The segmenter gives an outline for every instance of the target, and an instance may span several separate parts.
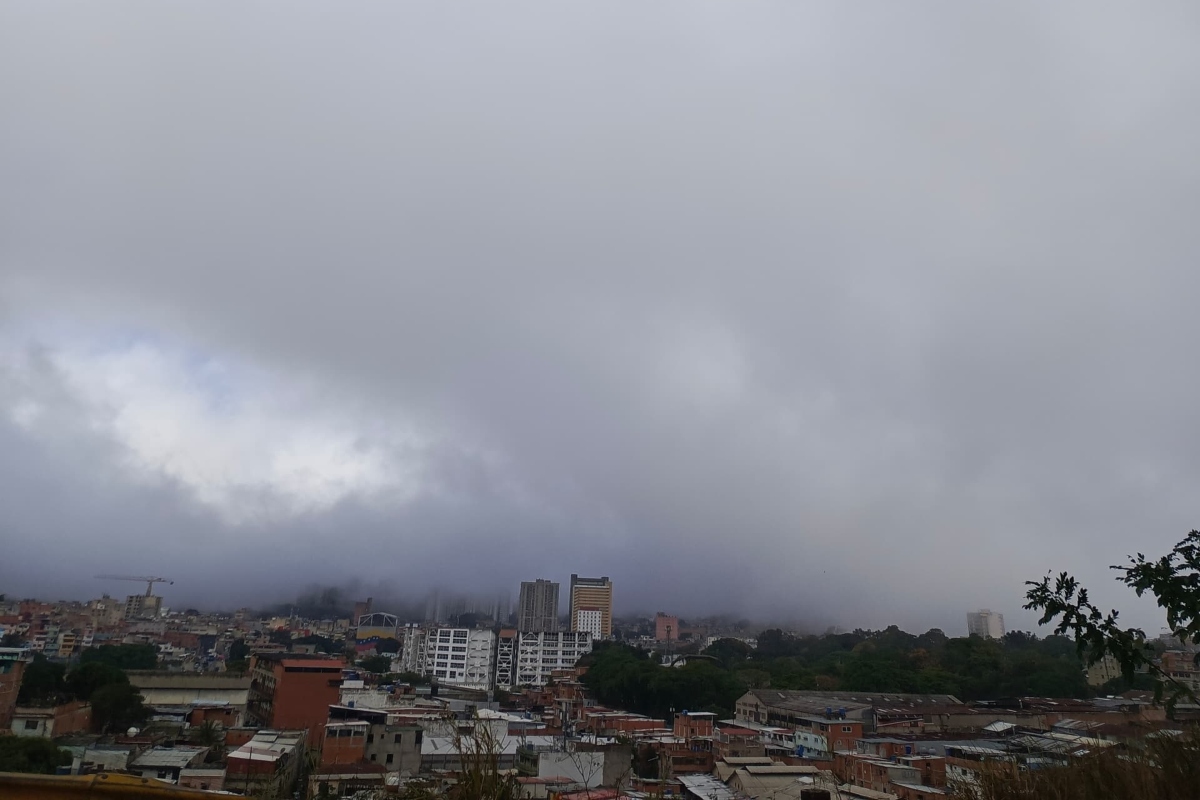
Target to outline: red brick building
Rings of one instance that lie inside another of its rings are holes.
[[[278,730],[316,730],[323,727],[327,719],[329,707],[338,703],[344,662],[337,658],[284,653],[280,654],[254,654],[251,665],[251,683],[248,696],[246,715],[248,724]]]
[[[714,734],[715,714],[710,712],[689,712],[685,711],[676,714],[674,719],[673,732],[675,736],[687,740],[702,738],[711,740]]]
[[[7,731],[11,723],[12,715],[22,680],[25,663],[23,651],[13,648],[2,648],[0,652],[0,731]]]

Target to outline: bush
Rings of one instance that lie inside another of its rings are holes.
[[[9,772],[47,774],[54,774],[57,767],[70,765],[72,761],[70,753],[57,747],[48,739],[5,736],[0,738],[0,772]]]

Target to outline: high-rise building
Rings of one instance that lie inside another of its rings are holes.
[[[519,602],[517,628],[520,632],[557,632],[559,628],[558,613],[560,586],[557,582],[541,579],[534,581],[526,581],[521,583]]]
[[[439,683],[486,690],[492,687],[496,641],[496,635],[493,631],[463,628],[441,628],[427,632],[425,673],[436,678]]]
[[[251,682],[247,702],[247,721],[252,726],[277,730],[317,730],[325,725],[330,705],[338,704],[344,661],[339,658],[291,653],[260,653],[252,656],[250,667]]]
[[[571,632],[590,632],[595,640],[606,639],[611,635],[612,623],[612,584],[608,577],[594,578],[584,578],[572,573],[570,589]]]
[[[520,632],[518,636],[518,644],[516,658],[516,684],[524,686],[544,686],[551,679],[553,671],[573,668],[578,660],[592,650],[592,638],[589,632],[572,633],[568,632],[536,633]]]
[[[980,636],[984,638],[999,639],[1004,637],[1005,631],[1003,615],[986,609],[973,612],[968,612],[967,617],[968,634]]]
[[[679,621],[677,616],[666,614],[662,612],[657,612],[655,620],[655,637],[657,641],[679,640]]]

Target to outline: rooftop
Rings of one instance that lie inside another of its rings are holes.
[[[136,768],[182,768],[188,766],[193,760],[207,752],[208,748],[191,746],[178,746],[170,748],[156,747],[143,753],[134,760],[132,766]]]

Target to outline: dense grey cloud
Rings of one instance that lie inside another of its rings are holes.
[[[489,589],[572,572],[612,575],[622,607],[690,613],[725,610],[845,625],[939,625],[958,632],[968,607],[993,606],[1017,622],[1023,580],[1070,567],[1150,628],[1159,618],[1109,585],[1105,567],[1132,551],[1161,552],[1196,523],[1192,489],[1200,478],[1195,407],[1200,186],[1200,14],[1190,3],[1139,9],[1066,4],[990,7],[687,3],[649,5],[202,6],[80,5],[70,13],[31,4],[0,7],[0,467],[5,590],[98,592],[86,575],[116,570],[172,573],[179,601],[216,603],[291,592],[312,581],[389,580],[416,593],[435,581]]]

